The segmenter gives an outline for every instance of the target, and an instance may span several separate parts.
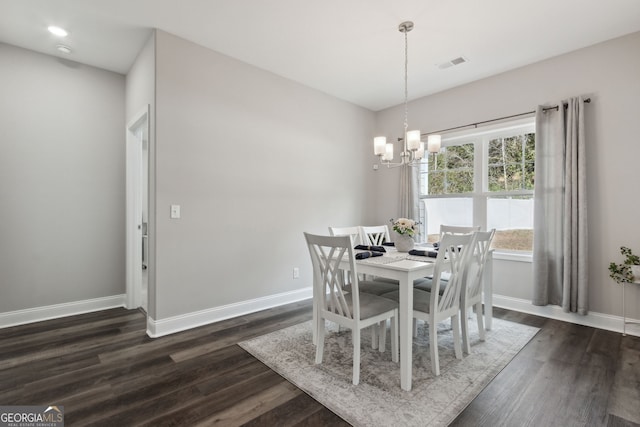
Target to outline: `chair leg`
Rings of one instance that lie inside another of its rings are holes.
[[[324,319],[320,319],[320,321],[318,324],[316,342],[316,354],[315,363],[318,364],[322,363],[323,357],[324,343],[325,327],[325,323]]]
[[[386,348],[386,328],[387,330],[386,320],[382,321],[378,324],[378,334],[379,348],[379,352],[385,352]]]
[[[484,318],[482,309],[482,302],[478,302],[476,305],[476,311],[477,321],[480,339],[481,341],[485,341],[486,335],[486,333],[484,325]]]
[[[458,359],[462,359],[462,353],[460,327],[460,316],[457,314],[451,317],[451,324],[453,333],[455,357]]]
[[[360,329],[354,328],[352,330],[353,352],[353,384],[357,386],[359,382],[360,366]]]
[[[314,299],[312,309],[312,321],[313,325],[312,336],[312,341],[314,345],[317,344],[318,339],[318,335],[319,321],[317,304],[315,296],[314,295]]]
[[[392,361],[398,364],[399,360],[399,344],[398,321],[398,317],[397,312],[394,317],[391,318],[391,343]]]
[[[432,367],[432,371],[435,376],[437,376],[440,374],[439,369],[439,361],[437,339],[437,325],[435,321],[431,321],[429,324],[429,332],[430,350],[430,354]]]
[[[469,332],[468,328],[468,324],[467,309],[461,306],[460,314],[461,312],[460,321],[461,319],[462,340],[462,344],[463,350],[466,354],[470,354]]]

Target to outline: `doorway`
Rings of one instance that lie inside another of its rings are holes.
[[[126,239],[126,305],[128,309],[141,308],[147,313],[148,309],[148,217],[149,184],[148,180],[149,164],[149,105],[134,116],[127,125],[126,134]]]

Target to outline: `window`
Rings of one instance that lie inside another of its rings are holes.
[[[440,224],[461,225],[465,226],[478,225],[485,229],[497,228],[492,248],[502,251],[531,251],[533,242],[533,194],[535,174],[535,131],[533,118],[514,122],[455,134],[443,135],[443,149],[436,155],[430,155],[420,168],[419,179],[421,206],[420,218],[426,240],[437,241]]]

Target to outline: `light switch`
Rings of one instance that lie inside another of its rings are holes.
[[[181,216],[180,209],[180,205],[171,205],[171,218],[174,219],[179,219]]]

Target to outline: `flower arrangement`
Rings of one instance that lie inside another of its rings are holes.
[[[625,260],[621,264],[617,264],[612,261],[609,266],[610,277],[618,283],[632,283],[636,277],[631,266],[640,266],[640,257],[634,254],[630,248],[622,246],[620,249],[621,254],[625,256]]]
[[[411,237],[420,232],[418,226],[420,223],[410,219],[404,218],[399,218],[397,219],[390,219],[394,231],[401,235],[407,235]]]

